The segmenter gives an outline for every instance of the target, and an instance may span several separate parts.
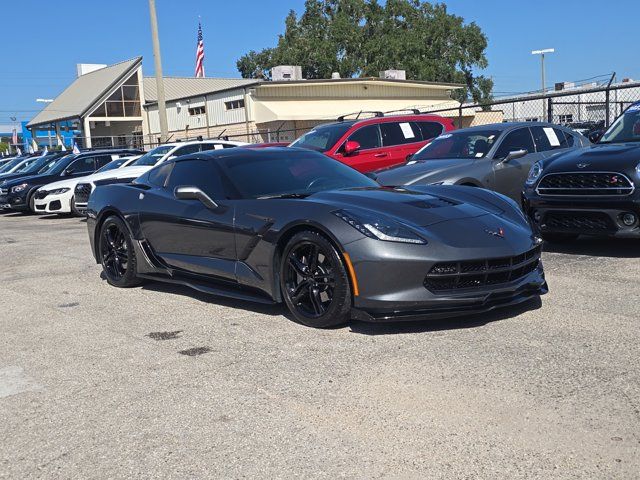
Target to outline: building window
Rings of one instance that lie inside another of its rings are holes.
[[[95,117],[141,117],[141,108],[139,94],[139,88],[137,82],[137,75],[135,73],[121,85],[92,115]]]
[[[562,114],[560,115],[559,116],[559,123],[563,124],[564,123],[569,123],[573,122],[573,115],[571,114]]]
[[[203,106],[195,106],[197,107],[192,107],[188,108],[189,115],[192,116],[205,114],[205,107]]]
[[[528,117],[530,118],[525,118],[525,122],[537,122],[539,121],[538,117]]]
[[[243,99],[238,99],[240,100],[234,100],[225,102],[226,111],[227,110],[231,110],[243,108],[245,107],[245,104]]]

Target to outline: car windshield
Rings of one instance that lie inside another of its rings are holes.
[[[27,171],[32,164],[38,160],[38,157],[32,157],[34,158],[25,159],[14,169],[14,173],[23,173]]]
[[[60,162],[71,155],[64,155],[66,156],[55,158],[51,158],[49,159],[41,165],[37,171],[37,174],[41,174],[48,173],[53,170],[56,165],[60,163],[62,163]]]
[[[40,173],[40,169],[45,165],[46,165],[50,162],[55,162],[57,159],[57,157],[47,156],[42,157],[35,158],[35,161],[30,164],[23,172],[26,173]]]
[[[636,142],[640,141],[640,103],[637,103],[628,108],[621,116],[617,118],[614,122],[604,134],[598,143],[615,143]]]
[[[96,173],[101,172],[107,171],[119,168],[126,162],[130,159],[126,158],[122,158],[115,160],[114,160],[105,165],[96,171]]]
[[[316,128],[301,136],[292,143],[291,142],[290,147],[299,147],[318,151],[325,152],[332,148],[341,137],[348,131],[351,126],[351,122],[346,124],[334,124],[316,127]]]
[[[356,187],[380,187],[377,183],[368,177],[341,163],[316,152],[300,152],[295,155],[278,155],[241,157],[235,156],[219,158],[217,162],[226,191],[237,197],[246,199],[267,198],[286,196],[306,196],[326,190]]]
[[[7,173],[12,170],[15,166],[21,162],[25,158],[17,158],[11,160],[4,165],[0,168],[0,174],[3,173]]]
[[[499,130],[476,130],[468,131],[460,130],[460,131],[443,134],[436,138],[429,144],[424,147],[413,156],[411,160],[457,159],[466,159],[481,158],[485,156],[498,139],[501,133]]]
[[[164,156],[171,150],[175,147],[174,146],[168,145],[162,145],[155,148],[143,155],[129,166],[153,166]]]

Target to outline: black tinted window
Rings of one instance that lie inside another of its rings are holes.
[[[496,153],[495,158],[499,159],[504,158],[512,151],[522,150],[523,149],[530,153],[536,152],[531,135],[528,128],[519,128],[509,133],[503,140]]]
[[[366,149],[378,148],[382,146],[381,143],[380,133],[378,125],[369,125],[358,129],[350,136],[348,140],[358,142],[363,150]]]
[[[189,145],[178,148],[178,149],[171,155],[176,157],[190,154],[195,153],[200,151],[201,146],[198,144],[192,144],[194,145]]]
[[[174,164],[172,163],[165,163],[160,166],[155,168],[149,172],[148,177],[148,181],[153,184],[162,187],[165,183],[168,176],[171,171]]]
[[[204,143],[200,146],[202,151],[214,150],[223,149],[225,145],[221,144]]]
[[[95,157],[85,157],[78,159],[71,163],[67,168],[67,172],[72,173],[82,173],[93,172],[95,169],[95,162],[94,164]]]
[[[195,160],[180,161],[176,162],[169,176],[167,188],[172,191],[179,186],[195,186],[199,188],[213,199],[218,199],[226,197],[222,192],[220,177],[214,169],[212,161],[193,159]]]
[[[101,168],[111,162],[114,158],[118,158],[120,156],[118,155],[102,155],[97,157],[96,158],[96,168]]]
[[[560,128],[555,128],[553,129],[557,136],[560,142],[560,147],[557,148],[568,148],[573,146],[574,141],[574,137],[569,133],[559,129]]]
[[[380,124],[380,129],[382,134],[383,144],[385,146],[401,145],[402,144],[416,142],[421,140],[421,136],[420,132],[416,132],[416,127],[409,122],[392,122],[388,123],[384,123]]]
[[[443,125],[439,123],[435,122],[417,122],[419,128],[422,134],[422,139],[426,140],[434,138],[438,136],[442,133],[443,129]]]

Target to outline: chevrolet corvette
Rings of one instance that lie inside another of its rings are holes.
[[[96,186],[87,204],[89,238],[96,262],[101,264],[108,284],[118,287],[132,287],[147,279],[183,284],[204,292],[246,300],[285,304],[295,321],[315,328],[342,324],[353,318],[368,321],[380,321],[450,317],[515,305],[548,292],[541,261],[541,242],[514,201],[492,191],[460,186],[383,187],[357,171],[318,152],[295,148],[239,148],[196,153],[164,162],[132,182]]]

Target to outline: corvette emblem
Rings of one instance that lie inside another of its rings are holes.
[[[500,238],[504,238],[504,235],[505,233],[503,228],[499,228],[496,230],[485,229],[485,232],[490,235]]]
[[[581,169],[588,167],[591,164],[587,163],[578,163],[576,166]]]

